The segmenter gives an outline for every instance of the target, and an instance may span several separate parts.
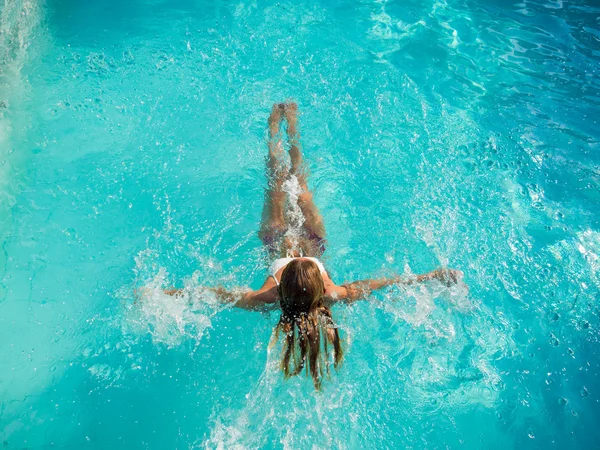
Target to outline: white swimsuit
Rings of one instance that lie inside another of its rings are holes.
[[[279,282],[276,277],[276,273],[282,268],[288,265],[292,260],[298,258],[282,258],[275,260],[271,266],[270,271],[270,276],[272,276],[275,281],[278,286]],[[321,274],[326,273],[325,268],[321,261],[316,258],[312,257],[302,257],[306,259],[313,261],[318,267],[321,273]]]

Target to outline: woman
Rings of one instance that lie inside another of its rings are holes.
[[[398,277],[362,280],[347,284],[337,285],[333,282],[319,259],[325,250],[325,230],[322,217],[307,186],[307,177],[304,169],[297,128],[297,105],[293,103],[274,104],[268,121],[269,133],[269,152],[267,164],[268,184],[259,236],[273,260],[268,277],[260,289],[247,291],[237,295],[222,288],[213,289],[223,300],[233,302],[236,306],[249,309],[258,309],[278,303],[281,308],[281,316],[276,329],[277,335],[282,331],[285,338],[281,366],[286,378],[297,375],[305,368],[312,377],[316,389],[320,388],[323,377],[328,372],[330,361],[329,346],[333,346],[332,363],[337,368],[341,363],[343,354],[338,330],[332,319],[330,307],[333,303],[341,301],[350,302],[368,297],[372,291],[398,283],[407,284],[434,279],[438,279],[448,284],[457,282],[462,275],[460,271],[441,269],[409,279]],[[284,183],[294,181],[300,189],[299,195],[290,195],[290,206],[301,213],[300,219],[288,224],[285,212],[287,194],[284,190]],[[291,168],[287,168],[283,160],[283,146],[280,135],[280,125],[284,118],[287,122],[287,131]],[[167,290],[168,295],[177,295],[181,290]]]

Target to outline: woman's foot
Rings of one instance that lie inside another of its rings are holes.
[[[284,153],[284,149],[279,131],[280,129],[280,123],[285,113],[285,103],[275,103],[270,114],[268,121],[270,138],[268,143],[269,153],[267,164],[269,176],[274,184],[273,187],[276,190],[281,190],[281,186],[285,177],[287,170],[284,164],[282,157]]]
[[[297,103],[293,102],[289,102],[284,105],[285,115],[288,125],[287,129],[288,137],[292,138],[296,136],[297,132],[297,113],[298,107]]]
[[[302,170],[302,156],[299,145],[299,134],[297,130],[297,117],[298,105],[294,102],[289,102],[285,104],[285,115],[287,122],[287,133],[290,146],[289,152],[292,164],[291,167],[291,173],[298,176],[301,175]],[[300,179],[301,185],[304,181],[304,179]]]
[[[279,132],[279,126],[282,119],[284,112],[285,114],[285,109],[286,105],[283,103],[274,103],[271,113],[268,120],[269,129],[271,138],[275,137]]]

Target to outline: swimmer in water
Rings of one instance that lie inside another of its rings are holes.
[[[222,288],[211,289],[224,301],[233,303],[238,307],[249,309],[263,309],[268,306],[281,308],[281,314],[275,335],[283,334],[284,342],[281,366],[286,378],[300,374],[304,368],[311,376],[316,389],[320,389],[323,378],[329,371],[329,345],[333,350],[331,357],[335,369],[342,363],[343,353],[338,329],[333,320],[330,306],[337,302],[351,302],[368,298],[372,291],[396,284],[411,284],[436,279],[449,285],[457,283],[462,277],[462,272],[450,269],[441,269],[408,278],[401,276],[364,280],[338,285],[330,278],[320,259],[325,251],[326,239],[324,223],[307,184],[307,176],[300,147],[297,118],[297,103],[288,102],[274,105],[268,120],[269,136],[267,167],[268,184],[259,236],[273,261],[267,279],[259,289],[235,293]],[[292,234],[285,215],[286,193],[283,189],[284,182],[293,177],[297,179],[301,191],[297,198],[297,204],[304,218],[300,228]],[[291,166],[287,167],[283,159],[284,150],[280,133],[280,125],[283,120],[287,121],[287,133]],[[173,289],[164,291],[170,295],[180,295],[182,290]]]

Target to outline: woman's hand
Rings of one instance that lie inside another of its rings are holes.
[[[453,284],[456,284],[463,279],[464,275],[463,271],[452,269],[448,269],[440,268],[436,270],[425,275],[423,275],[428,277],[425,279],[437,279],[449,287]]]
[[[183,293],[183,289],[177,289],[173,287],[163,290],[164,293],[171,296],[177,296],[182,294]]]

